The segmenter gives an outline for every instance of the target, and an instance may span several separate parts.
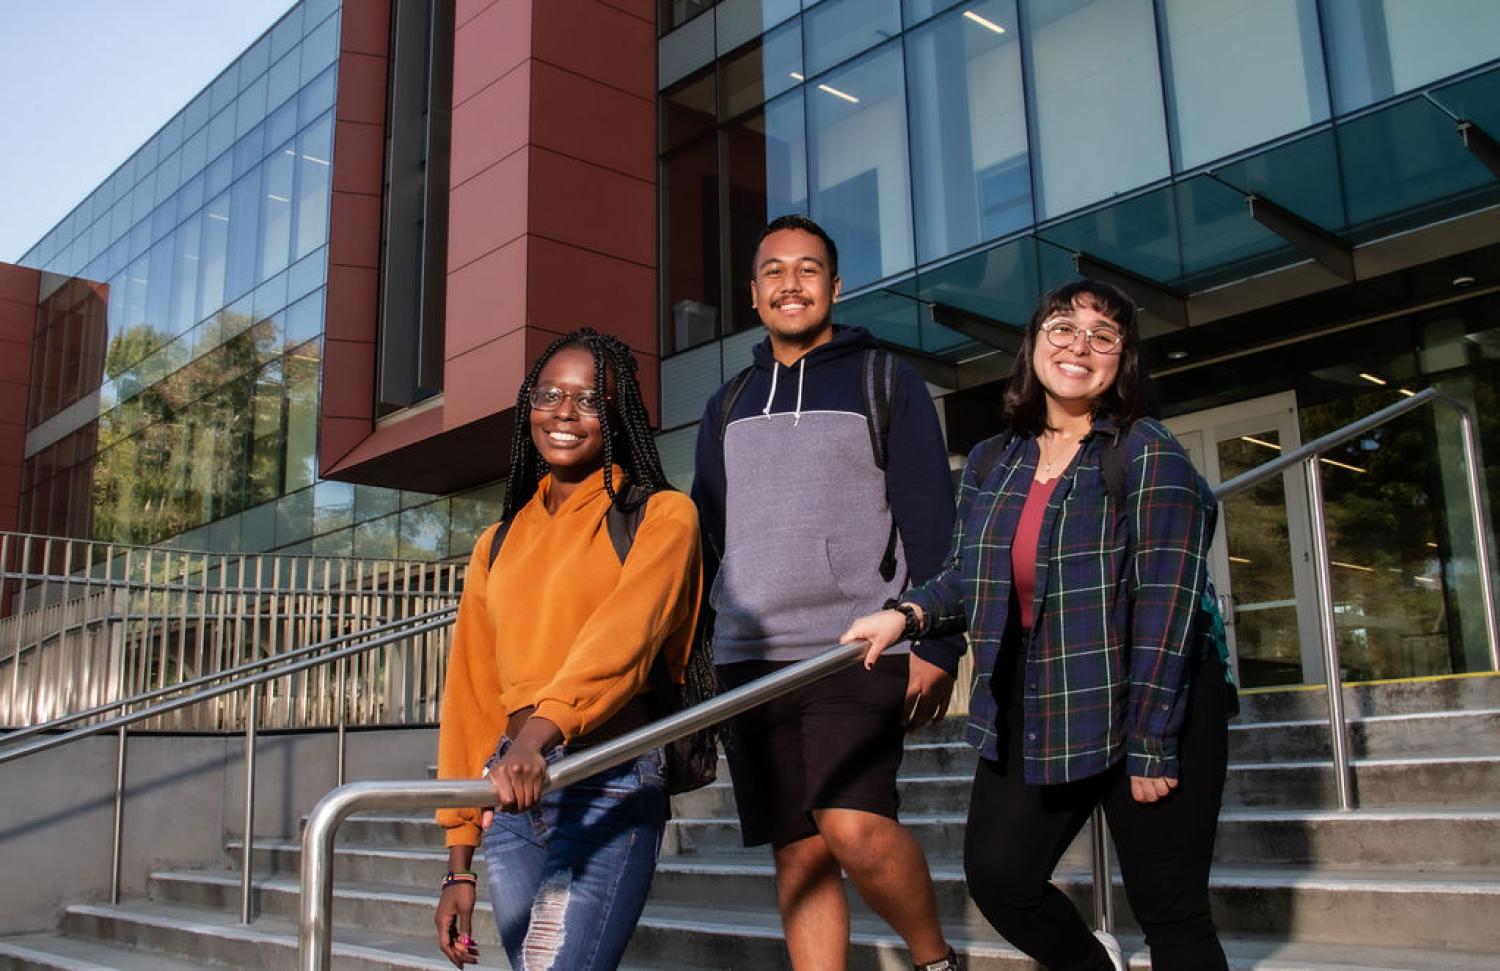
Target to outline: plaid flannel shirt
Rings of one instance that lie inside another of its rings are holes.
[[[1185,713],[1187,661],[1200,594],[1208,587],[1208,554],[1216,520],[1216,500],[1179,443],[1159,422],[1145,418],[1123,433],[1110,420],[1097,420],[1055,488],[1045,512],[1038,544],[1034,606],[1023,676],[1023,778],[1030,784],[1062,783],[1094,776],[1125,756],[1129,775],[1177,777],[1177,738]],[[960,486],[957,520],[948,559],[939,574],[902,596],[924,609],[928,630],[939,633],[967,629],[976,655],[976,673],[967,737],[985,758],[996,759],[998,703],[990,689],[1012,601],[1011,544],[1036,467],[1039,450],[1034,436],[989,438],[971,452]],[[1127,510],[1116,510],[1100,468],[1101,451],[1124,434]],[[975,468],[989,466],[986,482],[975,481]]]

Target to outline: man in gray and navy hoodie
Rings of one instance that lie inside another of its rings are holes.
[[[766,227],[756,252],[750,297],[768,333],[749,369],[710,399],[699,431],[693,496],[699,508],[715,657],[727,685],[734,687],[830,649],[850,622],[937,571],[951,538],[955,509],[945,447],[933,403],[920,376],[858,328],[834,327],[830,310],[839,293],[836,245],[818,225],[802,216],[783,216]],[[846,963],[849,919],[840,870],[847,872],[860,894],[905,940],[918,969],[958,968],[939,926],[928,866],[914,837],[897,822],[896,778],[906,730],[940,719],[946,712],[963,640],[924,640],[880,659],[873,671],[848,668],[739,717],[729,760],[745,845],[772,844],[778,896],[790,957],[795,968],[843,967]]]

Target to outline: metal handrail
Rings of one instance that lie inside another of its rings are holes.
[[[0,735],[0,746],[7,746],[22,739],[47,732],[121,708],[128,708],[227,678],[233,678],[273,665],[278,665],[321,652],[332,646],[365,637],[386,633],[408,625],[430,620],[452,620],[458,607],[450,606],[348,632],[292,650],[269,656],[170,685],[144,692]],[[125,723],[109,723],[110,727],[118,727],[174,709],[142,711]],[[10,748],[0,748],[0,765],[11,759]],[[239,682],[226,687],[227,691],[238,690],[250,682]],[[16,754],[15,759],[43,749],[39,748]],[[295,673],[287,670],[276,675]],[[76,733],[70,737],[82,737]]]
[[[1220,484],[1213,492],[1221,502],[1301,463],[1306,464],[1309,498],[1315,520],[1314,553],[1318,576],[1332,742],[1340,809],[1354,810],[1347,732],[1342,703],[1342,682],[1334,621],[1326,525],[1323,515],[1319,457],[1326,451],[1432,402],[1452,406],[1461,421],[1471,510],[1492,666],[1500,672],[1500,646],[1488,544],[1488,522],[1482,499],[1474,419],[1466,404],[1440,390],[1429,388]],[[305,971],[325,971],[330,966],[333,844],[339,823],[355,812],[372,809],[428,809],[448,805],[484,805],[494,793],[488,782],[471,780],[354,782],[331,791],[315,806],[303,835],[299,937],[299,967]],[[543,792],[550,792],[726,718],[855,662],[863,654],[865,642],[853,642],[577,755],[566,757],[551,770]],[[1092,816],[1093,901],[1098,929],[1109,934],[1114,922],[1109,844],[1100,811]]]
[[[1480,478],[1475,418],[1465,403],[1441,390],[1430,387],[1305,444],[1221,484],[1213,493],[1222,502],[1298,465],[1304,465],[1310,512],[1313,522],[1313,567],[1318,589],[1319,625],[1323,648],[1328,709],[1337,798],[1340,810],[1353,811],[1355,800],[1347,725],[1343,706],[1341,669],[1333,602],[1328,536],[1324,510],[1320,457],[1329,450],[1429,404],[1440,403],[1452,408],[1460,422],[1467,488],[1484,620],[1492,668],[1500,672],[1500,634],[1489,546],[1489,527]]]
[[[249,707],[245,727],[245,754],[246,770],[241,898],[241,923],[251,922],[253,832],[258,693],[254,689],[259,685],[331,662],[338,662],[342,686],[345,660],[364,652],[439,630],[452,623],[456,607],[438,610],[432,619],[408,625],[398,622],[385,627],[399,626],[403,629],[382,634],[315,656],[305,656],[348,638],[344,636],[307,646],[294,652],[301,657],[288,663],[291,654],[275,656],[277,667],[201,690],[69,732],[0,750],[0,765],[90,736],[114,730],[117,735],[116,776],[111,872],[111,903],[120,902],[124,788],[127,747],[127,730],[129,725],[248,688]],[[345,732],[341,689],[338,728],[338,782],[343,783]]]
[[[322,971],[330,966],[333,853],[334,834],[345,818],[358,811],[375,808],[420,809],[449,805],[484,805],[494,800],[491,783],[481,780],[443,780],[416,782],[397,781],[352,782],[328,793],[311,812],[303,836],[299,941],[299,968]],[[838,647],[575,755],[565,757],[549,770],[542,794],[555,791],[684,736],[713,725],[858,662],[868,650],[869,642],[860,639]]]

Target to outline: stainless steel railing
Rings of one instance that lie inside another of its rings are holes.
[[[132,697],[137,702],[213,679],[235,676],[249,665],[286,656],[298,646],[356,633],[372,625],[453,606],[461,589],[463,564],[264,554],[221,554],[121,545],[19,533],[0,533],[0,725],[32,729],[75,718],[83,711],[108,712]],[[403,724],[435,721],[446,656],[446,634],[439,630],[426,640],[352,661],[337,677],[331,669],[314,669],[294,680],[268,685],[256,708],[262,727],[296,728],[330,726],[347,716],[363,724]],[[242,726],[249,702],[232,693],[219,704],[182,709],[142,727],[172,730],[233,730]]]
[[[1323,515],[1319,455],[1388,422],[1435,402],[1453,408],[1461,423],[1466,475],[1492,667],[1500,672],[1500,647],[1488,542],[1488,519],[1483,503],[1473,415],[1461,401],[1431,387],[1223,483],[1213,491],[1220,502],[1304,462],[1313,516],[1319,591],[1331,736],[1340,809],[1355,809],[1328,559],[1328,536]],[[361,782],[338,787],[316,805],[303,835],[298,967],[306,971],[325,971],[330,966],[333,844],[339,824],[354,812],[372,809],[432,809],[448,805],[484,805],[493,792],[486,781]],[[855,662],[863,654],[863,642],[841,647],[583,753],[562,759],[552,771],[545,791],[554,790],[733,715]],[[1099,931],[1113,933],[1114,911],[1108,837],[1101,811],[1096,810],[1091,819],[1094,914]]]
[[[259,722],[257,711],[261,686],[329,664],[337,664],[341,698],[347,661],[374,650],[423,639],[435,634],[446,635],[457,609],[450,607],[364,629],[351,637],[343,635],[274,659],[274,666],[256,665],[265,669],[213,685],[70,731],[0,748],[0,765],[93,735],[115,730],[117,743],[111,870],[111,903],[120,902],[128,727],[241,691],[246,692],[244,840],[242,851],[241,917],[243,924],[251,921],[256,753]],[[337,740],[337,781],[343,785],[346,743],[345,723],[341,704]],[[98,708],[53,722],[49,727],[97,717]],[[144,695],[101,708],[127,708],[144,699]],[[12,737],[3,737],[0,746]],[[150,692],[156,698],[163,692]]]
[[[334,836],[343,819],[363,809],[426,809],[452,805],[484,805],[493,800],[493,790],[487,780],[441,780],[418,782],[388,781],[356,782],[337,788],[325,796],[311,812],[303,837],[299,942],[299,968],[323,971],[330,966],[333,853]],[[858,662],[870,644],[857,640],[790,667],[590,749],[563,759],[551,770],[543,793],[559,789],[686,735],[719,722]]]
[[[1442,404],[1452,409],[1460,422],[1465,478],[1480,586],[1483,617],[1492,668],[1500,672],[1500,635],[1489,544],[1490,532],[1479,467],[1476,427],[1473,415],[1462,401],[1435,388],[1429,388],[1318,438],[1221,484],[1213,491],[1221,502],[1300,465],[1304,466],[1313,530],[1313,562],[1318,594],[1318,604],[1337,798],[1340,810],[1349,811],[1356,808],[1347,724],[1343,707],[1343,690],[1319,456],[1338,446],[1405,415],[1432,404]]]

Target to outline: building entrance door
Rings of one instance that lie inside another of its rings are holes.
[[[1224,609],[1227,635],[1239,685],[1246,687],[1322,682],[1323,664],[1318,644],[1315,581],[1313,577],[1305,473],[1300,465],[1222,504],[1211,554],[1211,572]],[[1294,391],[1176,417],[1164,423],[1182,442],[1201,473],[1215,486],[1301,445]]]

